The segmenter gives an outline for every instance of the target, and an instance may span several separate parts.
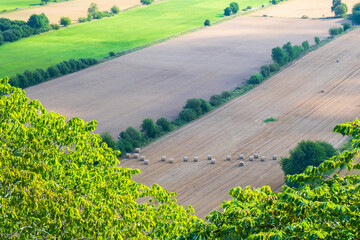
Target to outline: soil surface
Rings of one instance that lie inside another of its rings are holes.
[[[143,172],[134,179],[148,185],[158,184],[170,191],[177,191],[179,204],[186,205],[193,205],[198,216],[203,217],[218,207],[223,200],[229,200],[228,191],[232,188],[239,186],[243,187],[247,186],[258,187],[265,185],[271,186],[273,190],[279,191],[284,182],[284,176],[279,164],[281,156],[288,156],[289,150],[294,148],[300,140],[326,140],[338,148],[347,138],[332,132],[334,125],[352,120],[359,116],[360,108],[360,49],[358,45],[360,38],[360,29],[356,29],[350,33],[338,38],[299,60],[283,71],[267,80],[251,91],[190,124],[166,136],[142,149],[141,154],[151,162],[147,167],[141,161],[133,159],[122,160],[122,165],[131,168],[138,168]],[[255,153],[266,157],[265,162],[256,159],[251,163],[247,158]],[[239,162],[238,157],[240,153],[245,155],[245,167],[238,167]],[[216,164],[212,166],[206,158],[210,153],[216,160]],[[175,159],[173,164],[160,161],[162,156]],[[275,122],[264,123],[263,121],[271,117],[276,118]],[[182,162],[184,155],[190,158],[189,162]],[[274,154],[278,155],[278,160],[270,160]],[[227,155],[233,156],[231,161],[225,161]],[[194,156],[199,157],[199,162],[192,162]],[[323,88],[325,93],[320,93]]]
[[[323,38],[327,37],[329,27],[339,24],[342,20],[337,19],[327,20],[313,20],[249,17],[239,17],[229,21],[144,49],[69,75],[26,89],[28,96],[34,99],[39,99],[47,109],[58,112],[69,118],[77,116],[89,121],[94,119],[98,121],[98,134],[109,130],[115,137],[121,131],[130,126],[139,127],[143,119],[149,117],[155,119],[164,116],[174,121],[188,98],[201,97],[208,100],[213,94],[218,94],[225,90],[230,90],[238,86],[253,74],[258,72],[262,65],[271,63],[271,48],[281,46],[289,41],[296,45],[307,39],[313,45],[315,35]]]

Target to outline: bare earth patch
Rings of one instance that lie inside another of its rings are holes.
[[[285,2],[284,2],[263,10],[257,11],[251,14],[251,16],[262,16],[264,15],[276,17],[281,17],[300,18],[305,15],[310,18],[314,18],[333,17],[335,13],[331,12],[332,0],[290,0]],[[342,2],[346,4],[350,14],[354,5],[360,1],[357,0],[343,0]]]
[[[150,165],[146,166],[136,159],[122,160],[122,165],[131,168],[138,168],[143,172],[134,179],[148,185],[156,183],[168,190],[177,192],[179,203],[183,205],[193,205],[198,216],[203,217],[218,207],[222,200],[229,199],[228,193],[229,189],[238,186],[244,187],[249,185],[255,187],[270,185],[273,190],[279,190],[283,183],[284,176],[279,165],[279,159],[275,161],[268,159],[274,154],[287,157],[289,149],[292,149],[302,139],[327,140],[337,148],[347,139],[338,134],[331,134],[332,129],[335,125],[343,122],[350,121],[359,116],[360,103],[360,49],[358,45],[360,38],[360,29],[357,29],[309,54],[278,74],[269,79],[253,90],[218,109],[204,117],[166,136],[142,149],[142,154],[150,161]],[[248,157],[255,153],[266,156],[266,162],[259,161],[249,162]],[[239,167],[237,158],[241,154],[245,154],[245,167]],[[199,156],[199,162],[182,162],[183,156],[187,156],[191,159],[195,156]],[[173,164],[160,161],[161,155],[176,159]],[[216,160],[216,164],[212,166],[206,157],[210,153]],[[262,122],[269,117],[274,117],[278,121],[267,123]],[[233,160],[225,161],[226,155],[231,155]],[[321,88],[326,91],[321,94]]]
[[[7,18],[13,20],[22,20],[27,21],[32,14],[39,14],[44,13],[49,19],[51,23],[59,23],[60,17],[69,17],[73,21],[77,21],[79,17],[87,17],[87,9],[90,7],[91,3],[96,3],[98,6],[100,11],[109,10],[112,6],[116,5],[122,10],[138,5],[140,5],[140,0],[74,0],[70,1],[53,4],[49,4],[41,7],[31,8],[19,11],[9,12],[11,13],[0,14],[0,18]]]
[[[238,86],[252,74],[257,73],[262,65],[271,63],[271,48],[282,45],[289,41],[297,45],[306,39],[312,43],[315,36],[324,37],[328,36],[328,28],[339,23],[340,20],[311,20],[271,18],[240,17],[230,21],[159,44],[118,58],[82,71],[50,81],[26,90],[29,97],[39,99],[47,109],[58,112],[68,117],[78,116],[88,121],[94,119],[98,121],[98,134],[108,130],[115,136],[129,126],[139,127],[143,119],[149,117],[155,119],[164,116],[172,120],[176,118],[188,98],[200,97],[208,99],[213,95],[225,90],[230,90]]]

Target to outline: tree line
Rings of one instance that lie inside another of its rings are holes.
[[[22,73],[19,73],[11,77],[10,78],[9,82],[12,86],[21,88],[25,88],[39,84],[61,76],[75,72],[86,68],[94,65],[98,63],[97,59],[90,58],[85,59],[78,59],[80,60],[70,59],[71,60],[61,62],[55,65],[50,66],[46,70],[42,69],[31,70],[27,70]]]

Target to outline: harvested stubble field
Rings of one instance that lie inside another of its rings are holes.
[[[148,185],[156,183],[169,190],[177,192],[179,203],[183,205],[194,205],[197,215],[203,217],[218,207],[222,200],[229,199],[228,194],[229,189],[238,186],[244,187],[249,185],[255,187],[270,185],[273,190],[280,191],[284,177],[278,161],[268,160],[274,154],[281,156],[287,156],[290,149],[294,148],[298,142],[304,139],[319,140],[326,140],[338,148],[346,139],[338,134],[331,134],[332,129],[336,124],[352,120],[359,116],[360,108],[360,49],[358,45],[360,38],[360,28],[331,42],[317,50],[307,55],[289,67],[246,94],[236,99],[196,121],[166,136],[142,149],[142,154],[150,161],[150,165],[144,166],[142,162],[134,159],[122,160],[122,165],[131,168],[138,168],[143,172],[134,179]],[[263,163],[258,160],[253,162],[245,161],[245,167],[238,167],[239,160],[235,160],[240,153],[245,154],[245,160],[254,153],[266,156],[267,160]],[[184,156],[191,158],[197,155],[200,159],[198,163],[181,161]],[[173,164],[161,162],[160,158],[164,155],[176,159]],[[209,153],[217,160],[215,165],[211,165],[209,160],[204,160]],[[272,116],[278,121],[267,123],[262,121]],[[226,155],[231,155],[233,160],[225,161]],[[321,89],[325,89],[325,93],[320,93]]]
[[[51,23],[59,23],[60,17],[69,17],[73,21],[77,21],[79,17],[87,17],[87,10],[92,2],[98,5],[100,11],[109,10],[112,6],[116,5],[122,10],[138,5],[140,5],[140,0],[73,0],[69,1],[57,3],[52,3],[39,7],[26,9],[24,10],[1,14],[0,13],[0,17],[9,19],[14,20],[20,20],[27,21],[32,14],[39,14],[44,13],[49,19]],[[37,1],[40,2],[40,0]]]
[[[251,12],[251,16],[261,16],[266,15],[270,17],[275,17],[296,18],[301,18],[302,16],[306,16],[310,18],[314,18],[333,17],[335,13],[331,12],[332,0],[290,0],[274,6],[270,8],[265,9],[252,13]],[[351,13],[351,10],[355,4],[359,2],[358,0],[343,0],[342,2],[348,6],[349,13]]]
[[[138,127],[146,116],[155,119],[164,116],[172,120],[176,118],[187,99],[197,97],[209,99],[211,95],[232,89],[237,86],[252,74],[258,72],[260,67],[271,62],[271,49],[288,41],[298,44],[305,40],[313,41],[314,36],[324,37],[328,36],[328,28],[341,20],[313,20],[240,17],[227,22],[162,43],[121,57],[79,72],[27,89],[28,97],[39,99],[48,109],[61,113],[68,117],[78,116],[87,120],[98,120],[98,133],[109,130],[114,136],[129,126]]]

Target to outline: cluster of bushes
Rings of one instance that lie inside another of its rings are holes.
[[[119,134],[117,142],[116,142],[109,132],[105,132],[101,134],[102,140],[110,147],[117,150],[120,150],[122,155],[128,152],[132,152],[135,148],[143,146],[153,140],[173,130],[174,126],[170,121],[163,117],[160,117],[155,123],[153,119],[148,118],[144,119],[141,125],[141,129],[140,131],[133,127],[129,127],[124,131]]]
[[[226,16],[230,16],[231,14],[235,14],[239,11],[239,7],[238,3],[234,2],[233,2],[229,4],[229,6],[224,9],[224,15]]]
[[[48,67],[47,70],[37,69],[33,71],[27,70],[20,74],[20,73],[15,75],[10,78],[9,82],[12,86],[16,87],[23,88],[29,87],[52,79],[64,75],[75,72],[93,65],[99,62],[95,59],[81,59],[77,60],[71,59],[68,61],[64,61],[58,64]]]
[[[78,20],[79,23],[90,21],[93,19],[100,19],[106,17],[110,17],[115,15],[119,13],[120,11],[119,7],[115,5],[109,10],[111,11],[99,11],[98,6],[96,3],[91,3],[90,7],[88,9],[88,13],[87,17],[80,17]]]
[[[5,42],[13,42],[26,37],[48,31],[52,28],[49,24],[49,19],[43,14],[38,15],[34,13],[27,22],[18,20],[13,21],[6,18],[0,18],[0,46]]]
[[[339,35],[343,33],[343,28],[341,27],[332,27],[334,28],[330,28],[329,31],[329,35],[331,35],[333,37],[337,35]]]

